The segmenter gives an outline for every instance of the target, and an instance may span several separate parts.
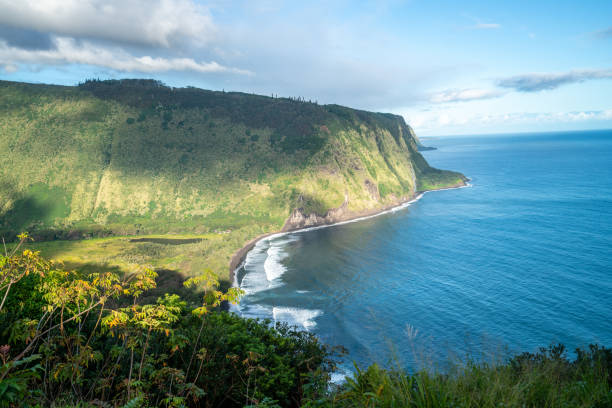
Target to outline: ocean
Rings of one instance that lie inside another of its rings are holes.
[[[327,344],[344,346],[349,352],[341,361],[341,372],[351,372],[354,362],[363,367],[374,362],[387,366],[399,364],[410,371],[426,366],[444,369],[448,364],[470,358],[498,360],[519,352],[533,351],[553,343],[564,343],[569,349],[594,343],[612,346],[612,130],[528,134],[429,138],[423,142],[438,149],[422,153],[433,167],[460,171],[471,179],[471,187],[425,193],[419,200],[399,210],[356,222],[277,236],[258,242],[237,274],[237,282],[247,293],[234,311],[248,317],[270,318],[274,323],[283,321],[315,333]]]

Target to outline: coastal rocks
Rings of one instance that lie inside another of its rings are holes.
[[[304,214],[303,209],[301,208],[294,209],[284,225],[281,231],[284,232],[305,228],[323,225],[331,224],[345,220],[350,216],[348,208],[348,196],[346,195],[343,203],[340,207],[328,210],[324,216],[321,216],[314,213]]]

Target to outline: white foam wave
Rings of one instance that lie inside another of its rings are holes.
[[[246,296],[281,286],[283,283],[280,278],[288,269],[281,263],[288,255],[284,249],[287,243],[299,239],[297,236],[285,236],[276,234],[273,236],[267,237],[257,242],[253,248],[247,254],[244,261],[241,265],[234,273],[234,286],[239,287],[244,291]],[[245,271],[240,280],[238,278],[238,273],[242,268]],[[234,312],[241,308],[233,308]]]
[[[286,323],[292,326],[297,326],[309,331],[317,325],[315,319],[324,313],[320,310],[304,309],[292,307],[275,306],[263,305],[254,303],[252,304],[245,304],[234,307],[231,311],[247,318],[272,318],[273,324],[282,323]]]
[[[286,239],[279,242],[273,242],[278,246],[282,245],[295,239],[289,234],[295,234],[315,230],[337,226],[372,218],[385,214],[395,212],[406,208],[420,199],[425,194],[434,191],[448,190],[472,187],[474,186],[469,182],[472,179],[468,178],[468,182],[464,186],[444,188],[433,190],[423,192],[411,200],[390,209],[371,215],[357,218],[332,224],[329,224],[306,228],[294,231],[282,232],[270,235],[263,239],[257,242],[252,250],[248,252],[244,262],[235,270],[234,276],[236,276],[236,272],[243,267],[246,267],[253,263],[252,255],[261,252],[263,246],[267,245],[281,237],[286,237]],[[235,286],[239,286],[236,277],[234,283]],[[270,275],[274,275],[273,271]]]
[[[371,215],[336,223],[306,228],[295,231],[277,233],[266,237],[256,243],[254,247],[247,254],[244,261],[234,272],[234,286],[242,288],[247,296],[282,285],[280,278],[288,269],[281,262],[288,256],[284,249],[285,245],[290,242],[299,239],[296,234],[365,220],[404,209],[416,202],[427,192],[472,187],[472,183],[459,187],[453,187],[428,191],[421,193],[413,199],[393,208]],[[313,319],[323,313],[319,310],[313,310],[282,307],[258,307],[254,304],[249,304],[246,307],[242,305],[232,306],[230,310],[246,317],[271,317],[276,321],[284,321],[291,325],[300,325],[307,330],[317,325]],[[245,274],[239,283],[237,273],[241,268],[245,268]],[[297,291],[297,293],[308,293],[308,291]],[[262,269],[262,257],[265,257]]]
[[[290,325],[301,326],[308,331],[316,326],[314,319],[322,314],[322,310],[316,310],[304,309],[289,307],[273,307],[272,314],[275,322],[285,322]]]
[[[254,304],[241,304],[238,309],[238,312],[241,316],[249,318],[256,318],[263,319],[272,317],[272,307],[270,306],[257,304],[253,303]]]
[[[349,370],[345,368],[341,367],[338,367],[338,371],[331,374],[330,382],[333,384],[339,385],[345,383],[347,377],[351,377],[353,373]]]
[[[282,246],[271,245],[267,252],[267,256],[264,262],[264,269],[266,277],[269,282],[273,281],[281,277],[287,270],[287,269],[281,262],[287,255],[283,250]]]

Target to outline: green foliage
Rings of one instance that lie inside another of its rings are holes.
[[[431,169],[422,173],[418,180],[418,190],[421,191],[435,190],[435,189],[459,186],[463,185],[467,181],[466,177],[459,173],[435,169]]]
[[[207,369],[206,375],[200,374],[201,388],[207,392],[207,398],[218,403],[225,401],[226,406],[242,406],[262,401],[267,397],[276,401],[282,406],[297,406],[304,397],[304,387],[309,384],[318,384],[309,389],[310,394],[322,394],[326,391],[327,372],[333,368],[326,358],[327,350],[312,334],[296,330],[285,325],[271,327],[269,322],[260,322],[225,313],[213,313],[206,318],[199,344],[199,358],[197,371]]]
[[[384,197],[388,196],[391,192],[389,188],[386,184],[382,183],[378,183],[378,188],[380,196],[384,198]]]
[[[219,311],[222,302],[236,303],[242,292],[238,289],[218,290],[218,276],[209,270],[185,282],[185,286],[201,293],[200,305],[189,304],[177,295],[165,293],[153,303],[145,302],[147,292],[155,289],[157,274],[146,267],[124,277],[111,272],[85,273],[65,270],[40,257],[39,253],[22,248],[29,236],[22,234],[18,245],[0,259],[0,293],[4,299],[0,305],[0,401],[7,406],[28,406],[55,401],[56,406],[89,406],[90,400],[106,406],[163,406],[167,407],[216,406],[241,407],[245,405],[278,406],[296,406],[312,396],[325,394],[328,375],[334,367],[327,349],[311,334],[297,331],[285,325],[272,328],[271,323],[245,319]],[[4,302],[18,293],[27,304],[32,298],[39,307],[37,313],[27,308],[10,308],[11,321],[4,319],[11,301]],[[28,283],[36,288],[32,293],[14,291],[24,280],[36,275],[39,279]]]
[[[40,373],[43,369],[38,362],[40,355],[32,355],[21,359],[17,361],[7,361],[8,354],[10,351],[10,347],[5,345],[0,347],[0,357],[2,360],[2,365],[0,368],[0,407],[11,407],[34,402],[39,393],[35,392],[31,388],[40,378]]]
[[[609,377],[612,372],[612,349],[592,345],[586,350],[577,348],[575,361],[568,360],[562,344],[541,349],[535,354],[525,353],[510,359],[504,364],[491,364],[469,362],[464,366],[457,366],[448,373],[442,374],[423,371],[412,374],[397,369],[387,370],[373,364],[366,370],[356,369],[355,375],[339,388],[333,397],[334,406],[341,407],[495,407],[612,407],[612,384]]]
[[[227,407],[255,406],[260,407],[496,407],[500,406],[557,407],[606,407],[612,405],[612,349],[593,345],[586,349],[578,349],[574,360],[568,359],[564,347],[559,345],[513,357],[504,364],[469,363],[454,367],[444,374],[425,370],[414,373],[372,365],[366,369],[355,368],[355,374],[342,385],[330,388],[330,375],[335,369],[333,357],[336,352],[323,344],[313,335],[282,324],[243,318],[217,310],[223,302],[236,302],[241,294],[239,290],[219,291],[217,275],[210,270],[184,282],[187,289],[199,291],[200,304],[188,303],[177,295],[166,293],[150,304],[146,293],[155,289],[158,275],[147,267],[125,276],[110,272],[83,273],[65,270],[41,257],[39,253],[23,248],[29,237],[21,233],[19,244],[0,258],[0,361],[0,406],[30,406],[55,401],[55,406],[88,406],[93,401],[104,406]],[[31,301],[39,308],[21,307],[10,298],[18,295],[25,304]]]

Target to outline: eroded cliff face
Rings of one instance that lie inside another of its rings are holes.
[[[294,231],[306,228],[328,225],[376,214],[402,204],[414,198],[414,195],[409,197],[398,197],[392,196],[391,201],[386,204],[382,204],[374,208],[357,211],[350,209],[348,195],[342,205],[336,208],[330,209],[323,215],[319,215],[315,213],[306,213],[303,208],[297,208],[293,210],[283,226],[281,232],[285,232]],[[465,183],[458,183],[455,187],[460,187]]]
[[[46,237],[63,238],[83,236],[101,230],[116,235],[151,233],[226,231],[256,225],[268,231],[293,229],[336,222],[395,205],[420,190],[455,184],[462,176],[456,173],[432,169],[418,151],[415,134],[401,116],[361,111],[335,105],[319,105],[290,99],[200,90],[167,88],[155,82],[122,80],[94,82],[81,87],[64,87],[0,82],[0,159],[6,164],[0,171],[0,232],[6,236],[19,231],[52,231]]]
[[[345,196],[345,201],[340,207],[328,210],[323,216],[318,215],[315,213],[305,214],[303,208],[298,208],[294,209],[282,228],[283,232],[296,230],[311,227],[336,223],[349,219],[354,215],[349,209],[348,196]]]

